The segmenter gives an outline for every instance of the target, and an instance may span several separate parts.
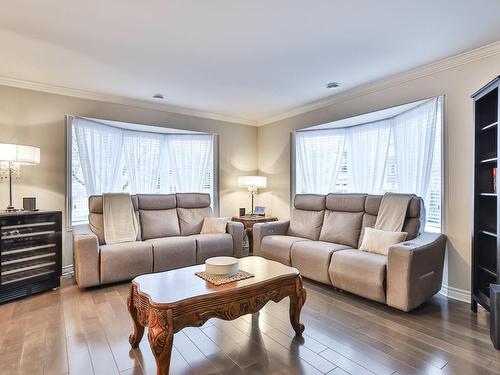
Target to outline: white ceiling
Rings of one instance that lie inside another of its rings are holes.
[[[369,82],[467,50],[500,40],[500,1],[496,0],[350,0],[254,0],[250,1],[228,0],[197,1],[189,0],[84,0],[49,0],[39,1],[17,0],[3,2],[0,14],[0,76],[144,100],[152,100],[152,95],[158,92],[166,95],[163,103],[252,120],[260,120]],[[325,83],[338,80],[342,85],[339,89],[326,90]]]

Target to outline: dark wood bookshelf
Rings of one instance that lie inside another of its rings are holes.
[[[490,307],[490,284],[499,284],[500,256],[500,240],[498,235],[500,230],[498,217],[500,213],[498,194],[495,188],[499,185],[499,177],[494,173],[500,154],[498,146],[500,144],[498,128],[499,118],[499,88],[500,76],[489,83],[472,95],[474,107],[474,185],[472,247],[472,285],[471,308],[475,313],[479,304],[489,311]]]

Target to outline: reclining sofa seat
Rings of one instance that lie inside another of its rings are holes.
[[[298,268],[303,276],[394,307],[404,311],[411,310],[439,291],[441,287],[445,248],[445,238],[442,234],[424,233],[425,211],[422,198],[415,197],[410,201],[403,229],[408,235],[405,242],[391,246],[388,256],[358,250],[363,238],[365,227],[374,227],[383,196],[360,194],[330,194],[326,195],[296,194],[291,220],[256,224],[254,228],[254,254],[290,265]]]
[[[90,196],[89,201],[89,224],[73,228],[73,245],[75,277],[78,284],[81,288],[131,279],[141,274],[164,271],[202,263],[209,257],[223,255],[240,257],[248,255],[243,249],[243,224],[229,221],[226,233],[216,234],[200,234],[204,218],[214,216],[210,204],[209,194],[189,193],[177,194],[139,194],[131,197],[139,227],[137,241],[106,245],[104,237],[102,196]]]

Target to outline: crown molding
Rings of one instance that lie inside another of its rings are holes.
[[[490,44],[468,51],[421,66],[395,75],[350,89],[344,92],[297,107],[290,110],[264,119],[257,122],[257,126],[262,126],[309,112],[352,99],[396,86],[415,80],[429,76],[439,72],[457,67],[472,62],[495,55],[500,53],[500,42],[495,42]]]
[[[144,100],[129,98],[117,95],[107,94],[55,85],[18,79],[4,76],[0,76],[0,85],[25,89],[72,97],[99,101],[141,108],[190,116],[213,120],[235,123],[244,125],[257,126],[256,120],[250,120],[228,115],[213,113],[184,107],[161,103],[157,103]]]

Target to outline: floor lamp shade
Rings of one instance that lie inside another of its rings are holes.
[[[15,210],[12,201],[12,177],[13,171],[18,171],[20,165],[35,165],[40,163],[40,149],[37,147],[24,145],[0,143],[0,165],[4,164],[8,173],[9,185],[9,204],[7,207],[7,211],[11,211]]]

